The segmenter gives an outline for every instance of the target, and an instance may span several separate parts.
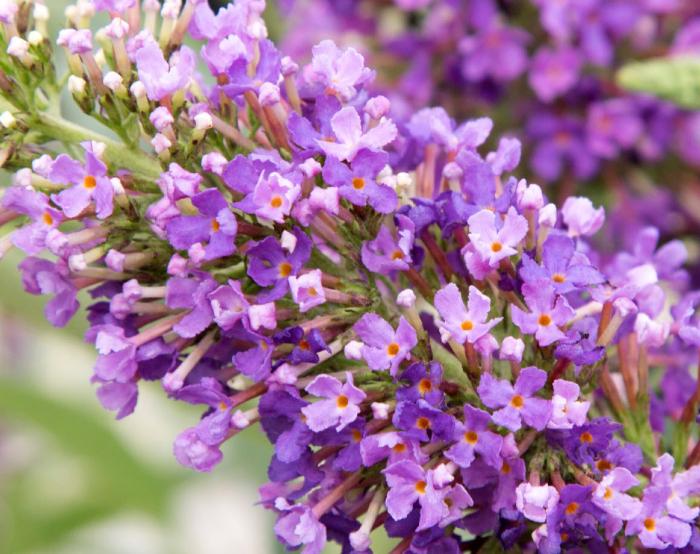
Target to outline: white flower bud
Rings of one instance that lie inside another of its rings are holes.
[[[120,179],[116,177],[114,177],[110,179],[115,195],[123,195],[125,192],[123,185]]]
[[[130,90],[131,94],[137,99],[141,98],[145,98],[147,94],[146,89],[142,82],[136,81],[131,85]]]
[[[103,82],[105,86],[109,89],[114,92],[121,86],[122,86],[123,80],[122,76],[116,72],[112,71],[108,71],[103,78]]]
[[[16,57],[21,58],[25,57],[28,53],[29,47],[30,46],[28,42],[18,36],[13,36],[7,48],[7,53],[11,55]]]
[[[84,270],[87,266],[84,254],[79,252],[78,254],[74,254],[69,256],[69,261],[68,259],[70,269],[75,272]]]
[[[405,308],[410,308],[414,306],[416,301],[416,296],[413,290],[409,289],[403,289],[398,295],[396,301],[399,306]]]
[[[27,37],[28,41],[31,45],[36,46],[40,45],[44,41],[44,36],[38,30],[33,30],[28,33]]]
[[[361,351],[364,343],[358,341],[352,340],[345,345],[344,349],[344,353],[346,358],[352,360],[358,360],[362,359],[362,355]]]
[[[201,112],[194,117],[195,127],[198,130],[207,130],[213,128],[213,121],[211,115],[207,112]]]
[[[5,111],[0,114],[0,125],[5,128],[9,129],[14,127],[16,124],[16,119],[9,111]]]
[[[33,14],[33,18],[37,21],[48,21],[50,14],[49,10],[46,5],[38,3],[34,5]]]
[[[281,245],[283,249],[287,250],[290,254],[294,252],[297,244],[297,237],[292,233],[288,231],[284,230],[281,236]]]

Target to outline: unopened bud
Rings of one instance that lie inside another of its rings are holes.
[[[8,54],[18,58],[23,58],[27,56],[30,44],[26,41],[18,36],[11,37],[11,39],[7,49]]]
[[[17,121],[15,117],[8,111],[3,111],[5,112],[0,113],[0,125],[5,128],[9,129],[15,127]]]
[[[211,115],[207,112],[201,112],[194,117],[195,127],[198,130],[207,130],[213,128],[213,121]]]
[[[83,78],[73,75],[68,78],[68,88],[72,95],[80,95],[84,94],[87,82]]]
[[[112,71],[107,72],[103,79],[103,84],[109,89],[114,92],[121,87],[123,82],[123,79],[119,73]]]
[[[27,38],[30,45],[37,46],[43,42],[44,38],[43,34],[36,30],[33,30],[28,33]]]

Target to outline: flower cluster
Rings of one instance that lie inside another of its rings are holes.
[[[0,162],[15,174],[0,203],[0,254],[16,247],[27,255],[19,266],[26,291],[49,296],[45,316],[56,326],[65,325],[78,310],[80,290],[89,294],[87,339],[98,351],[92,378],[102,405],[122,419],[135,410],[139,388],[156,380],[170,399],[202,406],[202,417],[174,439],[174,455],[182,465],[210,472],[223,458],[222,446],[242,430],[258,425],[275,447],[260,502],[278,515],[274,533],[286,547],[316,554],[332,539],[347,552],[370,552],[373,530],[381,527],[398,542],[394,552],[455,552],[518,546],[542,551],[650,549],[699,550],[700,443],[696,426],[700,381],[692,377],[700,344],[699,294],[691,290],[684,264],[688,253],[680,240],[660,245],[656,227],[642,230],[633,249],[603,256],[591,239],[604,225],[605,213],[585,197],[568,197],[558,208],[537,185],[512,176],[522,154],[519,140],[503,137],[492,152],[484,152],[493,124],[487,117],[456,123],[440,108],[421,109],[407,119],[391,120],[392,101],[371,91],[375,74],[356,50],[324,41],[313,47],[311,61],[301,68],[267,39],[262,0],[240,0],[214,14],[205,2],[189,1],[82,0],[67,10],[68,23],[56,42],[69,59],[67,79],[56,76],[45,5],[25,0],[1,5],[0,84],[3,105]],[[116,141],[60,117],[60,90],[64,80],[81,110],[115,132]],[[510,67],[486,59],[473,73]],[[98,11],[109,15],[103,28],[89,27]],[[505,28],[487,44],[514,39]]]
[[[684,199],[696,195],[691,175],[700,165],[699,114],[643,95],[627,93],[616,85],[616,71],[629,61],[663,55],[684,56],[700,54],[700,10],[696,3],[679,0],[415,0],[371,1],[300,0],[283,3],[288,24],[282,46],[304,60],[313,41],[330,38],[361,50],[378,70],[379,77],[371,88],[392,100],[393,114],[407,120],[417,109],[430,104],[443,106],[451,116],[461,118],[489,115],[495,121],[497,133],[518,137],[525,145],[521,176],[558,187],[562,201],[584,182],[586,195],[594,188],[603,188],[622,205],[635,204],[635,211],[612,212],[610,240],[618,247],[630,248],[635,236],[650,221],[666,234],[691,233],[699,216],[687,202],[678,202],[664,187],[674,187]],[[661,204],[681,217],[661,217],[657,209]]]

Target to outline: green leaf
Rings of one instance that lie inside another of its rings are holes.
[[[616,78],[618,85],[630,91],[647,93],[672,102],[682,107],[692,109],[700,109],[700,56],[678,56],[666,58],[658,58],[627,64],[617,72]]]

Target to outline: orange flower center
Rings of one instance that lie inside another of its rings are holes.
[[[505,474],[509,474],[511,470],[511,468],[509,464],[505,462],[504,462],[501,469],[501,473]]]
[[[352,179],[352,185],[354,189],[358,190],[362,190],[365,186],[365,179],[360,177],[356,177]]]
[[[220,230],[220,224],[216,219],[212,219],[211,222],[211,228],[213,232],[219,232]]]
[[[308,350],[310,349],[310,345],[308,341],[304,339],[302,339],[298,344],[299,348],[303,350]]]
[[[307,292],[310,297],[316,297],[318,294],[318,292],[315,287],[309,287],[311,288],[307,289]]]
[[[566,276],[560,273],[557,273],[552,276],[552,280],[556,283],[560,284],[565,282],[566,280]]]
[[[391,342],[387,347],[387,354],[392,357],[396,356],[399,353],[400,347],[397,342]]]
[[[587,431],[584,432],[580,434],[580,442],[589,444],[593,442],[593,437],[591,433]]]
[[[501,251],[502,249],[502,244],[499,242],[493,242],[491,246],[491,248],[492,252],[496,253]]]
[[[612,489],[608,487],[606,487],[603,497],[605,500],[609,500],[613,497],[614,493]]]
[[[92,189],[96,187],[96,179],[95,177],[91,175],[87,175],[86,177],[85,175],[83,182],[83,186],[87,189]]]
[[[219,409],[223,411],[225,411],[228,407],[224,401],[221,401],[219,404]]]
[[[430,428],[430,421],[428,418],[424,417],[419,417],[416,421],[416,426],[417,428],[422,430],[426,430]]]
[[[552,321],[551,317],[547,314],[542,314],[539,316],[538,323],[539,325],[544,327],[549,326],[552,322]]]
[[[394,452],[399,453],[404,452],[406,449],[406,445],[402,443],[398,443],[392,447]]]
[[[478,435],[476,432],[472,431],[467,431],[464,435],[464,440],[468,443],[472,445],[476,444],[478,440]]]
[[[46,212],[42,215],[42,221],[48,226],[49,226],[53,225],[54,221],[54,220],[50,213]]]
[[[601,459],[596,462],[596,467],[599,471],[603,472],[604,471],[608,471],[613,468],[612,463],[605,459]]]
[[[643,523],[645,528],[652,533],[655,529],[655,520],[652,518],[646,518]]]
[[[283,262],[278,265],[278,270],[280,277],[287,277],[291,274],[292,268],[291,264],[287,262]]]
[[[416,492],[420,494],[425,494],[427,485],[426,482],[421,480],[421,481],[416,482],[415,487]]]
[[[419,381],[418,385],[418,389],[421,395],[423,395],[432,390],[432,383],[429,379],[425,378],[424,378]]]
[[[570,502],[566,507],[564,512],[568,515],[573,515],[578,512],[580,505],[576,502]]]
[[[344,395],[339,395],[336,400],[336,404],[339,409],[343,409],[347,407],[349,403],[349,402],[348,398]]]
[[[402,251],[397,249],[392,253],[391,258],[392,260],[403,259],[404,255]]]
[[[474,328],[473,322],[469,320],[466,320],[461,323],[461,329],[465,331],[470,331]]]
[[[512,398],[510,402],[511,406],[518,409],[522,408],[524,405],[524,399],[521,395],[517,394],[512,397]]]
[[[270,201],[270,206],[273,208],[278,208],[282,206],[283,201],[280,195],[274,195]]]
[[[361,438],[362,440],[362,435],[360,431],[356,429],[353,429],[351,432],[352,438],[354,442],[360,442]]]

